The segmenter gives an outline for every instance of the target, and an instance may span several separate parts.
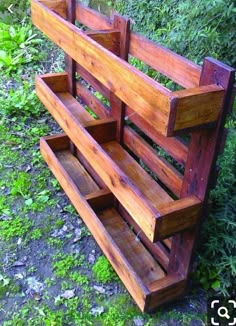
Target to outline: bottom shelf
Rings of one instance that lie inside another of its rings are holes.
[[[126,222],[121,214],[116,210],[117,205],[111,192],[106,188],[101,189],[98,185],[88,173],[74,154],[76,151],[74,146],[66,135],[51,136],[42,138],[40,143],[42,155],[57,179],[91,232],[106,256],[136,302],[142,311],[149,311],[153,310],[162,303],[172,300],[182,294],[185,288],[185,281],[177,274],[167,275],[159,262],[153,257]]]

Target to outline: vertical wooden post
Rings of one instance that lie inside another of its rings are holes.
[[[220,114],[218,120],[217,126],[213,129],[207,129],[203,131],[196,131],[191,134],[191,138],[187,160],[185,168],[185,172],[181,194],[181,198],[194,194],[200,198],[203,202],[203,215],[207,214],[206,213],[212,176],[214,176],[215,164],[220,149],[225,141],[225,137],[222,137],[224,133],[224,127],[226,116],[231,108],[232,100],[234,78],[235,70],[212,58],[206,58],[204,61],[200,82],[200,86],[203,85],[216,84],[221,86],[225,89],[225,93]],[[184,277],[187,277],[189,271],[192,252],[195,245],[197,236],[198,236],[199,226],[194,229],[195,230],[186,231],[173,237],[168,273],[179,271]]]
[[[130,31],[130,20],[116,14],[113,19],[113,28],[120,31],[120,57],[124,60],[128,60],[129,49]],[[116,138],[118,142],[122,143],[123,141],[123,130],[124,126],[125,108],[125,104],[116,96],[112,93],[110,93],[110,100],[111,114],[117,121],[117,131]]]
[[[74,97],[76,94],[76,81],[75,77],[76,67],[76,63],[69,55],[65,54],[65,70],[68,74],[69,91]],[[76,4],[76,0],[66,0],[67,8],[67,19],[70,23],[75,24]]]

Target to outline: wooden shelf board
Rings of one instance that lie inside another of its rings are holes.
[[[101,145],[104,150],[129,178],[134,184],[144,195],[156,209],[158,205],[166,203],[173,201],[173,200],[161,187],[134,159],[120,144],[115,141],[113,141]]]

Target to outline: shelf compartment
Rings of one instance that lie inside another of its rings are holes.
[[[131,108],[146,121],[152,121],[152,125],[161,133],[166,136],[171,136],[179,131],[210,124],[217,121],[222,103],[224,92],[223,88],[214,84],[201,86],[174,92],[172,92],[111,52],[74,25],[67,21],[57,13],[57,8],[47,7],[47,2],[43,1],[33,0],[31,2],[32,20],[34,24],[81,66],[90,73],[110,91],[113,93]],[[103,39],[105,34],[101,32]]]
[[[178,274],[174,275],[170,278],[164,271],[159,263],[152,256],[142,243],[141,241],[137,241],[136,235],[115,208],[112,195],[108,189],[101,189],[85,169],[73,153],[74,149],[70,140],[64,133],[60,135],[44,137],[40,141],[40,147],[42,155],[51,170],[61,185],[65,192],[93,235],[99,245],[111,263],[113,267],[142,311],[149,311],[168,300],[168,296],[163,295],[164,291],[170,292],[172,287],[178,297],[183,291],[185,286],[185,282]],[[91,198],[95,200],[91,206]]]
[[[91,163],[94,170],[114,195],[121,203],[147,236],[153,242],[166,238],[185,229],[190,228],[197,224],[202,202],[195,196],[191,196],[175,201],[150,177],[120,145],[114,142],[116,129],[114,120],[110,118],[102,120],[94,120],[87,112],[83,113],[84,108],[67,92],[68,84],[65,73],[60,73],[41,76],[36,77],[36,92],[42,102],[72,141],[87,161]],[[96,132],[96,125],[100,132]],[[65,98],[69,99],[70,106]],[[63,102],[62,99],[61,93],[63,93]]]

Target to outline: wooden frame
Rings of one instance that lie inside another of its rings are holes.
[[[36,91],[39,97],[66,134],[42,138],[40,143],[42,155],[98,243],[142,311],[151,311],[161,304],[183,295],[187,283],[193,249],[196,242],[200,221],[207,207],[209,187],[217,155],[218,144],[223,144],[222,132],[226,113],[231,104],[234,75],[233,69],[211,58],[205,58],[203,68],[130,30],[130,21],[118,15],[108,18],[72,0],[45,1],[31,0],[33,23],[66,52],[66,72],[36,76]],[[135,56],[186,89],[172,92],[129,64],[128,59],[129,55]],[[95,94],[75,77],[78,73],[96,90],[108,99],[109,104],[102,103]],[[160,156],[153,146],[153,142],[167,153],[173,160]],[[189,134],[190,144],[184,143],[178,136]],[[75,26],[76,20],[89,29],[84,32]],[[95,120],[86,110],[86,105],[99,117]],[[180,172],[173,162],[182,166]],[[155,174],[153,178],[147,170]]]

